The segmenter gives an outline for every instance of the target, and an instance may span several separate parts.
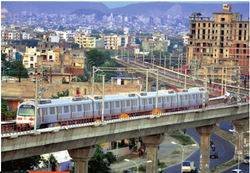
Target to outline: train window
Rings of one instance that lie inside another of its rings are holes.
[[[172,97],[172,102],[175,102],[176,100],[176,98],[174,97]]]
[[[76,109],[75,105],[72,105],[71,107],[71,111],[74,112],[75,112],[75,107]]]
[[[188,100],[188,95],[185,95],[185,100]]]
[[[111,109],[115,108],[114,107],[114,102],[111,102]]]
[[[47,108],[42,108],[42,115],[47,115]]]
[[[116,106],[118,109],[119,105],[119,101],[116,101]]]
[[[170,102],[170,97],[167,97],[167,102]]]
[[[69,106],[64,106],[64,113],[69,113]]]
[[[62,113],[62,107],[57,107],[57,111],[58,113]]]
[[[147,99],[149,100],[149,104],[152,104],[152,98]]]
[[[144,105],[145,103],[145,99],[141,99],[141,105]]]
[[[50,107],[50,114],[55,114],[55,107]]]
[[[147,99],[144,99],[144,105],[147,105]]]
[[[106,109],[110,108],[109,107],[108,103],[107,102],[104,104],[105,108]]]
[[[77,110],[78,112],[82,112],[82,105],[77,105]]]
[[[136,100],[132,100],[132,106],[137,106],[137,104]]]
[[[130,106],[130,100],[127,100],[126,105],[129,106]]]
[[[89,111],[90,110],[90,106],[91,105],[88,104],[84,105],[84,109],[85,111]]]
[[[158,103],[161,103],[161,98],[158,98]]]
[[[193,99],[195,99],[195,94],[191,95],[193,96]]]
[[[122,107],[125,107],[125,101],[122,101]]]

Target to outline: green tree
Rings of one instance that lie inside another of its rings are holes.
[[[112,164],[116,162],[116,158],[114,154],[112,152],[108,152],[105,154],[106,160],[107,158],[108,163]]]
[[[105,61],[104,58],[104,53],[100,51],[96,50],[98,49],[94,49],[86,52],[87,56],[87,62],[91,62],[92,60],[93,64],[91,65],[94,65],[98,67],[102,65],[102,63],[103,65]]]
[[[90,160],[88,165],[88,172],[99,173],[110,173],[111,171],[111,169],[109,168],[104,160],[106,160],[105,154],[103,154],[102,150],[103,149],[99,146],[98,145],[96,151],[94,155]]]
[[[22,62],[22,60],[16,60],[18,61],[10,62],[6,62],[4,65],[4,70],[6,75],[15,77],[19,77],[19,74],[21,74],[21,78],[27,78],[28,76],[28,71],[25,67]]]
[[[67,96],[69,96],[69,91],[67,88],[66,90],[61,92],[62,93],[58,92],[57,91],[57,96],[52,95],[51,97],[53,98],[57,98]]]
[[[1,60],[2,62],[6,62],[7,54],[5,53],[1,53]]]
[[[31,39],[29,40],[22,40],[22,45],[26,45],[28,47],[37,47],[38,45],[39,40]]]
[[[23,171],[32,170],[39,165],[42,160],[41,156],[31,156],[33,157],[29,157],[21,159],[20,159],[4,162],[0,163],[2,164],[2,171]]]
[[[111,60],[110,51],[106,50],[104,53],[104,60],[106,61],[110,61]]]
[[[1,98],[1,110],[2,114],[3,112],[7,112],[7,103],[5,99]]]
[[[88,80],[87,76],[83,75],[78,75],[76,79],[76,82],[87,82]]]

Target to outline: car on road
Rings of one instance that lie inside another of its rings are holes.
[[[249,164],[249,155],[247,155],[244,159],[243,163]]]
[[[234,169],[230,172],[233,173],[242,173],[244,172],[240,169]]]

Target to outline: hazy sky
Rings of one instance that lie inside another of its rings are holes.
[[[213,0],[201,1],[193,0],[189,1],[191,0],[157,0],[153,1],[147,0],[137,1],[139,0],[135,1],[107,1],[103,0],[105,1],[99,1],[101,2],[107,6],[108,8],[113,9],[111,8],[121,7],[131,4],[137,3],[148,2],[165,2],[163,1],[168,2],[184,2],[188,3],[189,2],[206,3],[212,2],[213,3],[221,3],[219,4],[224,3],[236,2],[245,1],[250,1],[248,0],[242,0],[238,1],[232,0],[227,0],[223,1]]]

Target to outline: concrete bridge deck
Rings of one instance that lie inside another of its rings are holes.
[[[96,145],[101,143],[119,140],[129,138],[160,134],[176,130],[185,129],[196,127],[200,127],[233,120],[249,118],[249,103],[245,103],[238,105],[226,105],[207,108],[205,110],[201,109],[180,111],[178,112],[165,113],[157,115],[147,115],[122,119],[113,120],[102,122],[72,125],[55,128],[39,129],[37,134],[33,131],[29,131],[20,133],[2,134],[1,139],[2,144],[1,148],[2,152],[2,161],[14,160],[16,159],[58,151],[73,149]]]

